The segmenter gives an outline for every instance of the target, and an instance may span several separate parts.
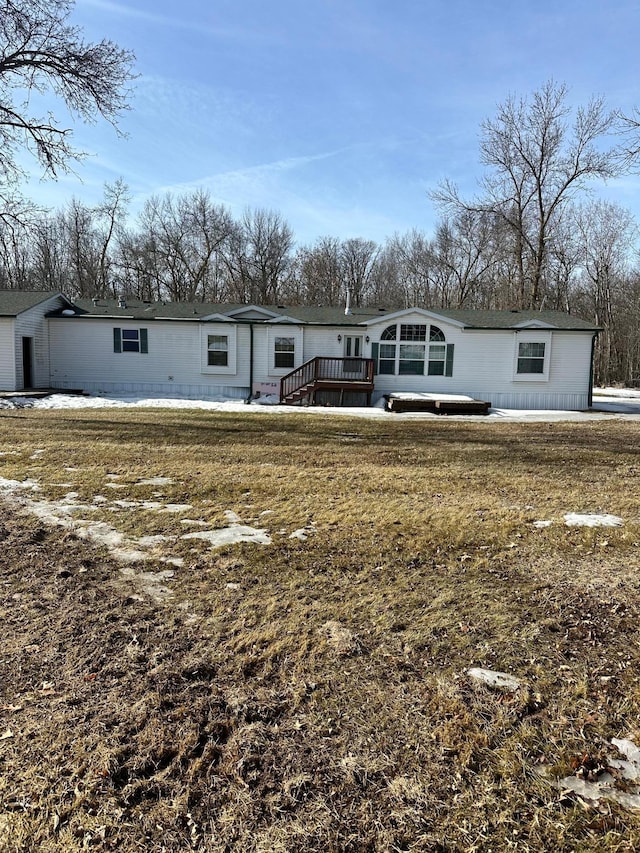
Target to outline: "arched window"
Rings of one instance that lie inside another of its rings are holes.
[[[433,376],[452,375],[453,344],[446,344],[446,338],[442,330],[437,326],[417,323],[399,323],[388,326],[382,331],[378,348],[377,373],[389,375],[428,375]]]

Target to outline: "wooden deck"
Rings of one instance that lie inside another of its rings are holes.
[[[385,397],[387,411],[396,413],[427,412],[443,415],[468,414],[473,415],[487,415],[491,406],[491,402],[472,399],[453,399],[445,395],[441,398],[434,394],[430,395],[400,396],[388,393]]]

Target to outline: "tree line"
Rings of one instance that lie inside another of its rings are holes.
[[[631,214],[616,203],[595,200],[591,192],[601,182],[633,172],[640,161],[640,113],[625,114],[607,108],[602,98],[594,98],[585,106],[571,107],[566,87],[551,80],[527,97],[509,96],[480,128],[480,159],[485,169],[476,197],[464,198],[452,181],[445,181],[430,193],[440,217],[432,235],[415,230],[377,242],[361,238],[320,237],[310,245],[297,245],[291,228],[276,210],[248,210],[238,219],[201,189],[180,195],[150,197],[135,220],[129,215],[130,195],[123,180],[105,186],[102,202],[92,207],[74,198],[60,210],[42,212],[19,192],[24,171],[17,153],[31,153],[46,177],[70,169],[69,164],[83,155],[71,145],[71,131],[52,116],[32,116],[30,93],[52,91],[71,114],[89,122],[102,117],[116,128],[123,110],[127,109],[134,55],[107,40],[87,44],[81,30],[70,22],[74,0],[0,0],[0,288],[58,290],[72,297],[130,296],[146,300],[342,305],[348,291],[354,306],[450,308],[558,309],[578,314],[602,328],[596,346],[595,382],[640,382],[640,273],[637,250],[638,228]]]

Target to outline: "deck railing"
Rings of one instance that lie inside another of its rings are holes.
[[[372,386],[374,379],[374,360],[364,358],[349,358],[315,357],[294,370],[282,378],[280,386],[280,398],[282,402],[290,395],[301,389],[316,383],[335,383],[340,384],[361,383]]]

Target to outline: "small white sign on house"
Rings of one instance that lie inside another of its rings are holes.
[[[252,393],[254,397],[270,396],[271,395],[279,396],[280,392],[280,382],[254,382],[252,386]]]

